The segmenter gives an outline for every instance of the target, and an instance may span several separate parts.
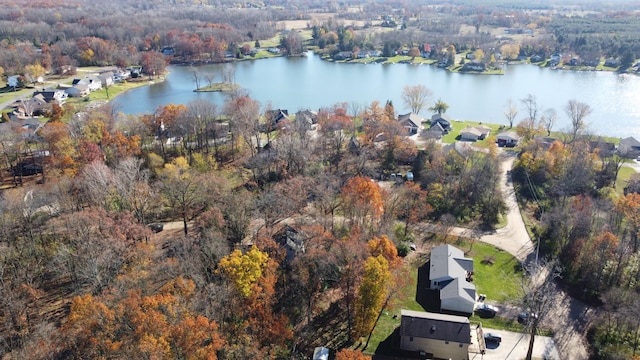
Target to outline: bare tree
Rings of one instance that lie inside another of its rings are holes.
[[[189,69],[191,70],[193,80],[196,86],[196,90],[200,89],[200,73],[194,68]]]
[[[561,271],[559,264],[555,260],[547,261],[540,261],[536,260],[525,267],[527,274],[524,278],[522,283],[523,295],[522,305],[528,313],[527,322],[530,333],[529,345],[526,358],[528,360],[532,359],[533,348],[536,334],[539,327],[542,322],[550,313],[553,307],[554,295],[557,291],[556,287],[555,280],[560,277]]]
[[[402,99],[405,106],[411,109],[412,112],[418,114],[427,103],[429,103],[432,96],[432,91],[423,85],[415,85],[413,86],[405,86],[402,93]]]
[[[518,110],[517,107],[512,99],[508,99],[507,102],[506,106],[506,110],[504,114],[509,124],[509,128],[512,128],[515,120],[518,114]]]
[[[204,77],[207,82],[209,87],[212,87],[215,80],[215,74],[211,73],[206,73],[204,76]]]
[[[531,122],[534,126],[536,122],[538,117],[538,113],[540,112],[540,107],[537,102],[537,100],[535,96],[531,94],[528,94],[527,97],[520,100],[525,107],[526,110],[528,114],[528,119],[532,121]]]
[[[570,99],[565,107],[565,112],[569,117],[571,121],[572,133],[572,140],[570,141],[575,141],[578,134],[585,129],[587,125],[584,118],[589,115],[592,111],[591,107],[587,104]]]
[[[550,108],[546,110],[542,116],[541,121],[547,132],[547,136],[550,136],[551,132],[551,129],[555,124],[557,120],[557,113],[554,108]]]

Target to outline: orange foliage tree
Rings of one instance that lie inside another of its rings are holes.
[[[342,189],[343,204],[343,208],[347,216],[355,225],[371,227],[379,220],[384,211],[383,202],[382,190],[378,184],[367,177],[359,176],[350,179]]]
[[[336,353],[336,360],[370,360],[371,358],[372,357],[366,356],[359,350],[343,349]]]
[[[216,360],[218,351],[226,344],[218,332],[218,325],[204,316],[191,312],[187,305],[195,290],[194,282],[180,277],[163,286],[157,294],[149,296],[142,296],[139,291],[131,291],[122,301],[111,307],[88,294],[73,299],[68,320],[63,327],[63,345],[67,351],[81,358],[137,358],[141,356],[152,359],[171,358]]]

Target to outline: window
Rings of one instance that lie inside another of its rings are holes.
[[[463,346],[462,342],[461,344],[460,342],[459,347],[462,348]]]
[[[413,342],[413,336],[411,336],[409,340],[411,342]]]

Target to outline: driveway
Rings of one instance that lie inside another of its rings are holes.
[[[504,228],[493,231],[483,231],[456,227],[451,229],[451,234],[466,237],[472,237],[508,252],[524,263],[535,260],[536,250],[526,229],[520,212],[510,174],[516,156],[510,152],[503,152],[502,156],[500,185],[503,197],[508,208],[507,217],[507,224]],[[558,352],[562,355],[562,359],[571,360],[583,360],[588,358],[588,354],[584,339],[595,310],[577,300],[572,298],[560,288],[556,288],[554,295],[554,304],[548,316],[542,321],[542,325],[553,329],[555,342]],[[421,228],[425,230],[437,232],[438,227],[432,224]],[[543,337],[536,337],[534,347],[539,345],[535,344]],[[507,347],[508,341],[500,347]],[[524,346],[528,346],[528,338]]]
[[[515,332],[483,328],[484,333],[497,333],[501,335],[502,339],[501,343],[487,343],[487,348],[484,354],[469,352],[469,359],[474,360],[519,360],[525,358],[528,350],[529,340],[529,335]],[[554,343],[554,339],[550,337],[536,336],[533,351],[533,358],[555,360],[561,359]],[[473,336],[471,348],[477,347],[477,339]]]

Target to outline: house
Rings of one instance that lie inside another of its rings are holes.
[[[471,343],[471,326],[467,317],[406,310],[402,309],[401,314],[400,337],[400,349],[407,351],[414,351],[431,358],[459,360],[468,360],[468,350]]]
[[[461,69],[461,71],[483,71],[486,69],[486,65],[484,63],[476,61],[470,61],[472,62],[465,63]]]
[[[43,115],[45,113],[50,110],[51,106],[48,105],[43,95],[39,94],[35,95],[31,98],[21,100],[17,103],[16,110],[17,116],[27,117]]]
[[[425,130],[425,135],[428,139],[429,138],[441,139],[443,135],[447,134],[446,133],[444,129],[440,124],[441,123],[434,123],[426,132]]]
[[[597,152],[601,158],[605,158],[612,157],[615,153],[616,148],[614,143],[606,141],[600,138],[596,140],[589,141],[590,148],[592,152]]]
[[[475,285],[471,284],[474,266],[473,259],[465,258],[463,252],[459,249],[447,244],[433,248],[430,257],[430,271],[429,275],[430,283],[430,288],[434,290],[440,290],[441,310],[469,314],[473,313],[475,304],[476,294]]]
[[[628,137],[621,140],[618,146],[618,154],[623,157],[628,158],[637,158],[640,154],[640,142],[633,137]]]
[[[465,141],[476,141],[481,137],[482,133],[474,127],[467,127],[467,128],[461,131],[460,134],[460,140]]]
[[[280,230],[273,235],[273,238],[275,242],[286,250],[285,262],[290,263],[297,255],[305,253],[304,239],[298,231],[290,226],[285,224]]]
[[[484,126],[481,125],[473,127],[468,127],[460,132],[461,139],[459,140],[466,141],[473,141],[482,140],[486,138],[491,132],[491,128]]]
[[[112,85],[114,81],[114,73],[110,71],[105,71],[107,72],[100,73],[97,77],[101,82],[102,87],[107,87]]]
[[[610,59],[606,59],[603,66],[615,68],[619,67],[621,63],[620,60],[611,58]]]
[[[505,147],[513,147],[517,145],[520,140],[520,138],[515,131],[506,131],[497,135],[497,142],[498,146]]]
[[[172,47],[163,47],[161,51],[162,54],[166,56],[171,56],[175,55],[175,49]]]
[[[83,97],[88,96],[90,92],[89,88],[87,84],[79,83],[65,90],[69,97]]]
[[[433,127],[436,123],[440,124],[443,129],[445,134],[452,130],[451,121],[450,117],[448,115],[440,113],[437,113],[431,116],[431,127]]]
[[[334,60],[342,60],[351,59],[352,56],[352,52],[348,51],[342,51],[340,52],[339,52],[333,56]]]
[[[274,128],[275,128],[277,124],[284,120],[290,120],[288,116],[288,110],[281,109],[277,109],[275,110],[267,110],[265,113],[266,123],[269,127]]]
[[[317,124],[318,119],[317,118],[317,113],[307,109],[308,110],[301,110],[296,113],[295,116],[294,122],[298,125],[303,127],[307,129],[311,129],[312,125]]]
[[[46,103],[55,103],[59,105],[63,105],[68,97],[67,93],[63,90],[59,89],[43,89],[42,91],[38,91],[34,92],[34,97],[41,95]]]
[[[419,115],[411,112],[409,113],[398,116],[398,121],[407,131],[409,135],[414,135],[418,133],[422,119]]]
[[[89,76],[91,77],[87,77],[84,81],[86,81],[88,85],[90,91],[94,91],[102,89],[103,85],[101,79],[96,76]]]
[[[446,155],[452,151],[456,153],[461,157],[466,158],[473,153],[478,152],[488,153],[489,150],[485,148],[480,148],[472,146],[470,142],[457,141],[452,142],[454,143],[446,144],[442,145],[442,153]]]

